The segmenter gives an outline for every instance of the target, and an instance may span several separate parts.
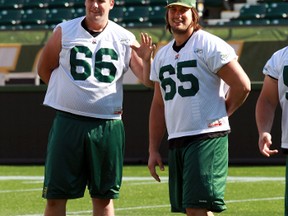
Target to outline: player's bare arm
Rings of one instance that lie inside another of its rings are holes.
[[[230,62],[222,67],[217,73],[220,78],[225,81],[226,84],[230,86],[228,93],[226,97],[226,107],[228,116],[231,116],[245,101],[249,94],[251,90],[251,84],[249,79],[247,75],[242,68],[236,59],[235,59]]]
[[[137,77],[145,86],[149,87],[153,87],[153,83],[150,79],[150,70],[152,59],[152,54],[155,49],[156,49],[155,45],[152,44],[152,37],[145,33],[141,33],[141,44],[139,44],[136,40],[132,46],[131,47],[133,51],[132,52],[130,66],[132,70]]]
[[[43,49],[38,65],[38,74],[43,82],[47,84],[49,83],[50,77],[53,70],[59,66],[59,56],[61,49],[61,28],[57,28],[52,35]]]
[[[257,101],[256,106],[255,114],[256,118],[256,122],[259,136],[258,145],[260,153],[267,157],[271,157],[270,156],[278,153],[278,150],[274,149],[274,150],[270,149],[270,148],[272,144],[272,138],[270,133],[273,123],[276,108],[279,102],[278,89],[278,84],[277,80],[273,79],[269,76],[265,76],[263,87],[261,91],[260,95]]]
[[[161,156],[159,152],[160,146],[166,130],[164,112],[164,105],[160,90],[160,87],[158,83],[155,83],[154,94],[151,107],[149,119],[149,156],[148,167],[151,175],[155,180],[159,182],[161,181],[159,176],[156,171],[156,167],[159,166],[161,171],[163,171],[164,167]]]

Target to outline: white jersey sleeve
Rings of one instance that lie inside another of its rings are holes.
[[[59,24],[62,31],[62,49],[60,53],[60,58],[59,67],[52,72],[44,102],[45,105],[50,106],[58,110],[64,111],[79,115],[98,118],[111,119],[120,119],[122,112],[123,90],[123,75],[129,68],[129,64],[132,50],[130,46],[135,40],[135,36],[131,33],[110,20],[103,33],[102,31],[96,38],[91,35],[82,27],[81,23],[84,18],[83,17]]]
[[[272,77],[278,80],[278,88],[279,100],[282,111],[282,119],[281,123],[282,131],[281,144],[282,148],[288,149],[288,129],[287,131],[288,125],[288,47],[285,47],[275,52],[267,62],[264,67],[263,72],[264,74]]]
[[[215,132],[225,131],[230,130],[228,118],[225,105],[225,92],[226,94],[225,83],[216,75],[220,68],[237,57],[236,53],[232,47],[221,39],[200,29],[193,34],[182,49],[178,53],[173,50],[172,46],[174,41],[172,41],[158,51],[152,64],[150,79],[160,83],[161,91],[165,107],[165,117],[168,134],[168,139],[186,136]]]

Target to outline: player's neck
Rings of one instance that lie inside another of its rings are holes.
[[[176,46],[180,46],[185,43],[186,43],[193,34],[194,30],[193,32],[193,28],[192,31],[188,31],[183,34],[184,33],[173,33],[174,38],[175,40],[175,44]]]
[[[177,46],[181,46],[188,41],[193,34],[193,32],[192,32],[188,34],[174,34],[175,44]]]
[[[95,24],[97,23],[89,22],[89,21],[86,17],[82,22],[82,26],[84,23],[85,29],[88,29],[90,33],[91,32],[96,32],[101,33],[106,27],[108,23],[108,21],[107,19],[107,23]]]

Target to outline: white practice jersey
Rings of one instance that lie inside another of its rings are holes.
[[[80,17],[70,21],[59,24],[62,30],[62,49],[60,53],[60,62],[59,67],[52,72],[44,102],[44,104],[59,110],[83,116],[107,119],[121,119],[123,95],[123,75],[129,68],[129,64],[132,50],[130,46],[136,39],[133,34],[110,20],[103,32],[96,37],[91,36],[82,26],[81,23],[84,17]]]
[[[269,59],[264,67],[263,72],[266,75],[268,75],[278,80],[278,88],[279,100],[282,111],[282,135],[281,142],[282,148],[288,149],[288,129],[287,131],[288,125],[288,47],[286,47],[274,53],[270,59]]]
[[[194,33],[181,50],[177,53],[172,48],[174,40],[169,43],[158,51],[152,64],[151,79],[160,83],[161,91],[165,106],[165,117],[168,134],[168,139],[205,133],[225,131],[230,130],[225,103],[225,94],[227,91],[227,86],[216,74],[220,68],[232,60],[238,58],[233,48],[223,40],[203,30],[199,30]]]

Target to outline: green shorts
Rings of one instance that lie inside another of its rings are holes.
[[[181,212],[185,213],[185,208],[199,208],[206,209],[213,212],[220,212],[226,209],[224,201],[224,194],[228,170],[228,135],[225,136],[203,140],[193,141],[182,147],[171,149],[169,151],[169,189],[171,208],[171,212]]]
[[[103,199],[115,199],[119,197],[119,192],[122,181],[122,173],[124,153],[124,128],[122,120],[109,120],[99,119],[77,116],[72,114],[61,112],[57,112],[50,132],[49,137],[45,167],[45,174],[43,192],[42,197],[48,199],[70,199],[83,197],[87,186],[91,197]]]

